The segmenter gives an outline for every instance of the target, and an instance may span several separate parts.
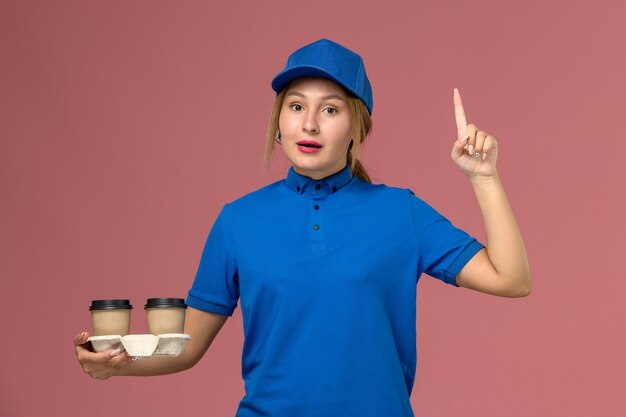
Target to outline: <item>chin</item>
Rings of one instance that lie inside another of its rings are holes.
[[[293,164],[294,168],[295,169],[300,172],[305,173],[305,175],[311,176],[315,174],[318,174],[325,171],[323,167],[313,165],[299,164]]]
[[[320,163],[315,163],[311,161],[301,161],[297,159],[296,160],[292,160],[290,161],[294,167],[300,169],[300,170],[315,171],[324,171],[326,167],[323,165],[318,164]]]

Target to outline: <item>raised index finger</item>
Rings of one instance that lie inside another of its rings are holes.
[[[466,132],[467,123],[465,114],[464,110],[459,91],[455,87],[454,92],[454,99],[455,115],[458,135],[458,139],[461,139],[465,137],[467,133]]]

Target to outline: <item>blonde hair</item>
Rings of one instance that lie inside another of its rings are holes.
[[[352,139],[347,156],[347,162],[353,175],[364,181],[371,183],[371,180],[364,167],[358,159],[358,155],[362,145],[372,129],[372,120],[368,110],[364,103],[359,99],[350,93],[346,91],[348,98],[348,107],[352,124]],[[264,159],[266,169],[269,170],[270,161],[275,145],[275,141],[279,128],[279,119],[285,96],[288,85],[277,95],[272,109],[267,132]]]

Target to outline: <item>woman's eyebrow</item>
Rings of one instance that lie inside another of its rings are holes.
[[[339,99],[340,100],[345,101],[344,98],[339,95],[333,94],[331,95],[330,95],[322,97],[323,100],[335,99]],[[306,98],[307,97],[303,94],[296,91],[292,91],[287,94],[287,96],[296,96],[304,98]]]

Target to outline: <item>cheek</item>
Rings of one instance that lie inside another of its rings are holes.
[[[278,124],[279,122],[279,128],[281,131],[286,133],[294,129],[294,120],[285,115],[281,114],[279,117]]]
[[[343,136],[348,139],[346,139],[346,143],[348,143],[350,142],[353,135],[352,128],[351,124],[346,125],[348,126],[344,126],[344,134]]]
[[[283,114],[282,111],[278,118],[278,127],[281,131],[284,124],[283,118]]]

